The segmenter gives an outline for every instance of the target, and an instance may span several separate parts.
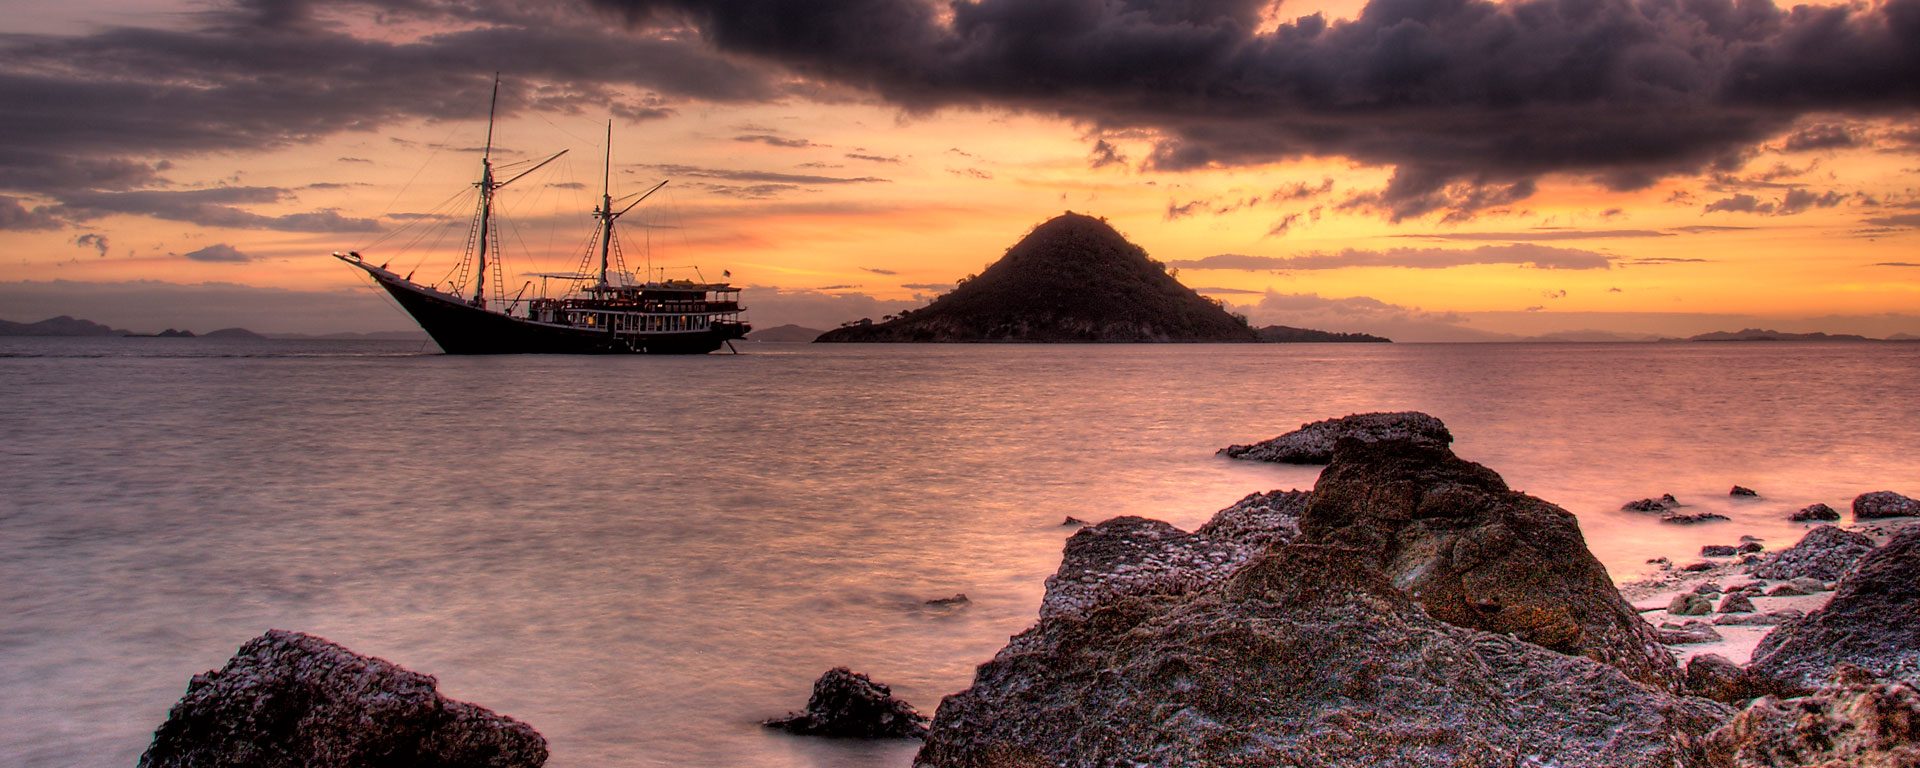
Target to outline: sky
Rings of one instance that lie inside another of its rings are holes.
[[[759,328],[792,322],[817,328],[921,305],[994,260],[1036,224],[1067,210],[1102,216],[1192,287],[1263,324],[1381,333],[1406,341],[1498,340],[1576,331],[1596,337],[1676,336],[1740,328],[1920,335],[1920,0],[1780,6],[1766,0],[1313,0],[810,0],[369,0],[365,2],[0,0],[0,294],[0,318],[24,322],[64,313],[135,330],[242,326],[263,332],[404,331],[412,321],[330,252],[354,250],[424,282],[446,277],[461,257],[495,72],[501,79],[494,156],[504,178],[564,149],[564,156],[500,190],[506,291],[541,291],[538,272],[572,272],[585,254],[612,126],[610,187],[617,198],[669,182],[621,221],[628,269],[666,268],[668,277],[731,274]]]

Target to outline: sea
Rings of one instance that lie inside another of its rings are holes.
[[[1816,501],[1844,510],[1857,493],[1887,489],[1920,496],[1920,343],[1826,343],[1175,345],[739,345],[740,354],[696,357],[451,357],[414,342],[0,338],[0,764],[23,768],[134,764],[194,674],[221,667],[240,645],[271,627],[308,632],[437,677],[442,693],[530,722],[550,741],[552,766],[908,766],[917,744],[794,738],[758,724],[804,705],[813,679],[836,665],[869,674],[929,714],[1012,636],[1030,625],[1075,519],[1144,515],[1190,529],[1251,492],[1314,486],[1318,468],[1238,462],[1214,455],[1220,447],[1266,439],[1313,420],[1363,411],[1421,409],[1450,425],[1459,455],[1497,470],[1511,485],[1576,513],[1588,543],[1618,582],[1646,576],[1651,558],[1697,561],[1700,547],[1752,535],[1779,549],[1803,533],[1786,515]],[[1732,521],[1679,528],[1620,508],[1625,501],[1667,493]],[[1734,483],[1758,490],[1757,499],[1729,498]],[[928,604],[962,593],[964,605]]]

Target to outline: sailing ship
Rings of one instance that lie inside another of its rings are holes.
[[[656,279],[651,267],[644,282],[633,281],[624,268],[610,271],[610,259],[619,253],[615,222],[668,183],[661,182],[616,212],[611,194],[611,122],[609,126],[602,200],[593,213],[599,227],[587,253],[598,250],[598,273],[538,274],[569,279],[581,287],[560,298],[506,298],[503,294],[490,299],[485,288],[491,259],[497,287],[500,281],[498,232],[493,207],[495,193],[563,155],[563,151],[504,181],[496,181],[491,153],[499,84],[496,76],[478,190],[479,202],[457,279],[427,286],[371,262],[356,251],[331,255],[369,274],[448,354],[707,354],[744,337],[751,327],[744,319],[739,289],[725,282]],[[472,296],[462,296],[467,265],[473,265]]]

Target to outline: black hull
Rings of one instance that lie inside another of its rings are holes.
[[[702,332],[634,335],[540,323],[488,311],[426,291],[406,281],[368,269],[369,273],[405,309],[447,354],[466,355],[508,354],[706,354],[717,350],[728,340],[745,336],[744,324],[716,324],[714,329]]]

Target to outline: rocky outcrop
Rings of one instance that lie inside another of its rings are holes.
[[[1793,522],[1836,521],[1840,519],[1840,513],[1824,503],[1814,503],[1795,512],[1789,516],[1789,520]]]
[[[1850,666],[1839,669],[1827,685],[1807,696],[1783,700],[1770,696],[1758,700],[1705,740],[1708,763],[1715,768],[1772,768],[1788,766],[1883,768],[1909,768],[1920,764],[1920,693],[1908,682],[1876,680],[1866,671]]]
[[[1906,529],[1867,556],[1842,581],[1826,608],[1779,627],[1762,639],[1754,654],[1753,669],[1802,690],[1811,690],[1842,662],[1857,665],[1878,675],[1920,681],[1920,527]]]
[[[1765,557],[1748,570],[1755,577],[1774,580],[1804,578],[1826,581],[1838,580],[1853,567],[1858,560],[1873,549],[1873,540],[1867,536],[1832,526],[1820,526],[1810,531],[1794,546]]]
[[[1859,495],[1852,501],[1852,509],[1857,519],[1875,519],[1893,517],[1903,517],[1920,516],[1920,502],[1892,491],[1877,491]]]
[[[1622,511],[1645,512],[1665,512],[1683,505],[1671,493],[1664,494],[1659,498],[1644,498],[1628,502],[1622,505]]]
[[[1431,441],[1443,446],[1451,444],[1453,437],[1440,420],[1424,413],[1410,411],[1365,413],[1308,423],[1293,431],[1265,441],[1248,445],[1235,445],[1222,449],[1217,453],[1236,459],[1298,464],[1324,464],[1331,461],[1336,441],[1342,438],[1352,438],[1368,442],[1395,439],[1414,439]]]
[[[1777,683],[1750,671],[1717,654],[1708,653],[1695,656],[1685,666],[1686,690],[1693,694],[1731,705],[1742,705],[1754,698],[1779,692]]]
[[[1563,653],[1584,656],[1616,667],[1639,682],[1668,687],[1679,684],[1679,671],[1653,631],[1620,595],[1602,564],[1588,551],[1574,515],[1552,504],[1509,489],[1499,475],[1483,466],[1457,458],[1446,446],[1426,440],[1389,440],[1371,443],[1349,439],[1339,441],[1332,464],[1322,473],[1301,522],[1301,542],[1349,547],[1365,552],[1399,588],[1435,618],[1456,626],[1505,634]]]
[[[1690,745],[1732,713],[1721,705],[1641,686],[1613,667],[1549,650],[1505,634],[1463,628],[1431,616],[1378,565],[1377,551],[1294,543],[1262,553],[1223,579],[1182,594],[1117,594],[1081,612],[1047,615],[979,669],[972,687],[943,701],[915,765],[929,768],[1008,766],[1227,765],[1556,765],[1568,768],[1696,766],[1700,760]]]
[[[764,721],[764,725],[801,735],[847,738],[910,738],[925,736],[927,719],[906,702],[892,696],[889,686],[872,681],[867,675],[854,672],[844,666],[828,670],[815,682],[805,711]]]
[[[203,766],[253,766],[261,768],[513,768],[542,766],[547,758],[546,742],[532,727],[477,706],[443,698],[437,693],[435,679],[380,659],[362,656],[318,637],[272,629],[242,646],[224,668],[195,676],[141,758],[141,768],[195,768]]]
[[[1736,497],[1759,497],[1758,493],[1752,489],[1738,485],[1733,485],[1729,492],[1729,496]]]

